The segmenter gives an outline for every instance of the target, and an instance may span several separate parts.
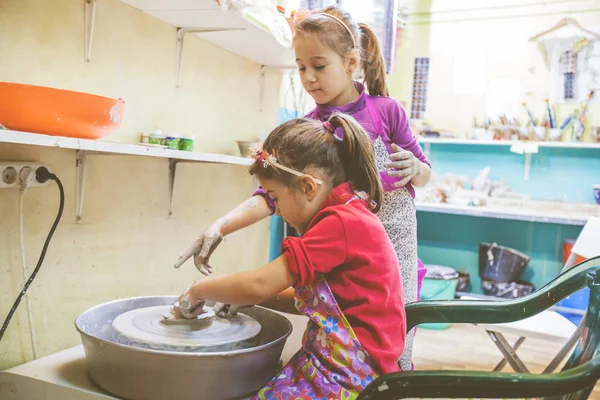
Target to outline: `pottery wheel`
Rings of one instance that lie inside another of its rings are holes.
[[[170,305],[140,308],[126,312],[116,317],[112,323],[118,337],[117,341],[124,344],[128,344],[160,350],[187,351],[198,351],[204,349],[208,351],[213,348],[228,350],[244,347],[239,345],[251,340],[259,334],[261,327],[257,321],[247,315],[240,313],[236,316],[216,317],[212,308],[205,306],[204,311],[198,318],[189,320],[183,319],[166,321],[163,315],[169,314]]]

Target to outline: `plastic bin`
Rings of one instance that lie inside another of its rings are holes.
[[[427,273],[423,281],[420,296],[422,301],[435,300],[449,300],[454,299],[459,275],[455,269],[449,267],[437,265],[427,265]],[[430,324],[423,324],[419,325],[420,328],[441,330],[442,329],[446,329],[451,325],[448,323],[432,323]]]

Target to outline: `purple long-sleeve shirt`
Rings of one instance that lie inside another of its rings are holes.
[[[411,132],[408,118],[404,109],[398,101],[392,98],[383,96],[371,96],[367,94],[362,83],[354,82],[360,94],[356,101],[343,106],[331,106],[319,105],[306,116],[310,118],[326,121],[332,114],[337,112],[352,115],[367,132],[373,142],[380,136],[389,154],[395,153],[390,145],[394,143],[403,149],[412,152],[416,158],[425,163],[430,165],[417,141],[416,137]],[[389,191],[398,189],[392,185],[402,178],[390,177],[383,171],[381,177],[384,190]],[[274,203],[261,187],[253,193],[265,197],[270,207],[274,210]],[[410,182],[405,187],[414,199],[414,190]],[[373,117],[369,109],[369,102],[376,113]]]

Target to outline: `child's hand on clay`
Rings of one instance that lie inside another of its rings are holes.
[[[239,309],[245,308],[252,307],[252,305],[240,305],[217,302],[213,307],[213,310],[218,316],[223,317],[227,316],[228,314],[236,316]]]
[[[183,317],[189,319],[195,318],[203,312],[203,308],[205,303],[205,299],[199,299],[195,298],[190,288],[180,295],[178,302],[175,303],[171,309],[171,314],[176,318]]]

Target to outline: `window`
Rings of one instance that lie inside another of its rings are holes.
[[[415,58],[413,82],[413,86],[411,106],[411,110],[410,115],[411,119],[425,119],[427,96],[428,77],[430,61],[428,57]]]
[[[561,96],[563,100],[572,100],[576,98],[576,90],[577,84],[576,80],[577,74],[577,54],[571,50],[569,50],[560,55],[559,63],[560,73],[562,74],[563,82],[563,92]]]
[[[568,73],[564,73],[564,86],[563,90],[564,92],[563,96],[564,100],[571,100],[575,98],[575,89],[574,91],[575,85],[575,73],[571,72],[566,72]]]

